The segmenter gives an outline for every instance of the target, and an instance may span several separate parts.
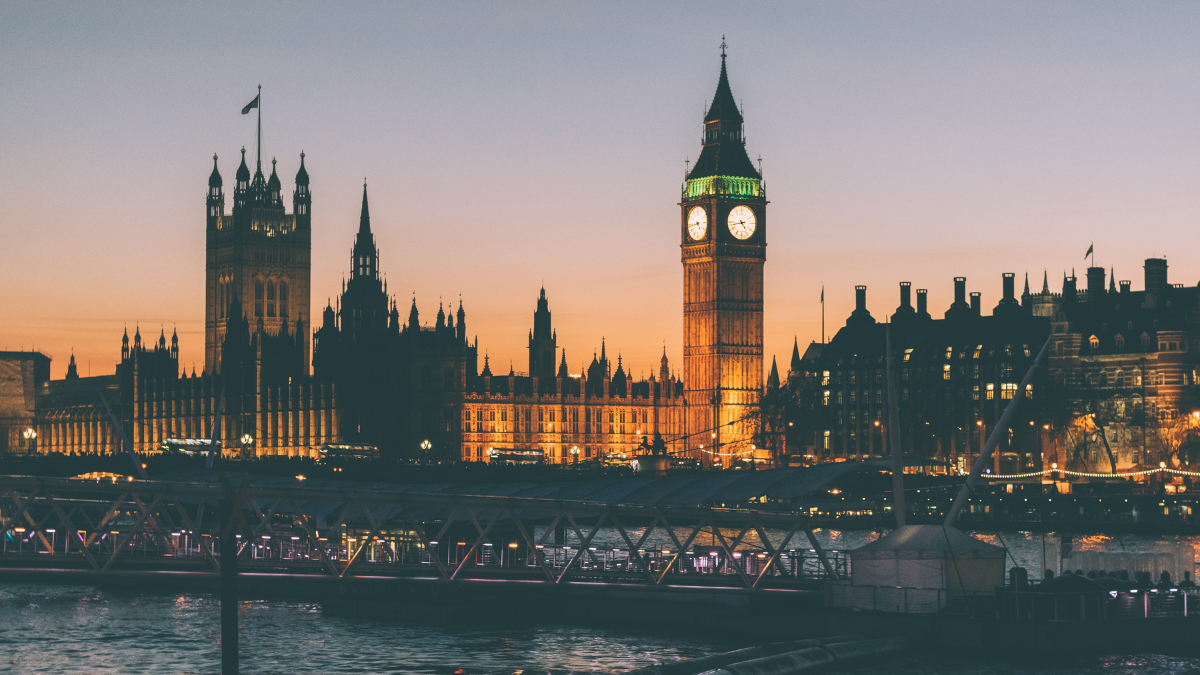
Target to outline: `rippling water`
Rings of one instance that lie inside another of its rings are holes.
[[[242,673],[401,673],[451,675],[460,670],[466,675],[595,671],[612,674],[659,662],[693,658],[744,646],[712,639],[578,626],[542,625],[505,626],[494,623],[450,626],[344,617],[324,613],[319,603],[272,599],[244,601],[241,608]],[[148,594],[83,586],[0,584],[0,673],[219,673],[219,603],[215,595],[199,593]],[[1200,660],[1156,655],[1118,655],[1060,663],[1043,662],[993,663],[994,657],[937,661],[925,656],[855,670],[863,675],[1080,675],[1097,673],[1111,675],[1200,673]],[[1037,571],[1058,552],[1058,536],[1027,533],[976,533],[980,537],[1006,546],[1016,562]],[[1075,550],[1173,550],[1178,544],[1200,544],[1200,539],[1188,537],[1093,536],[1075,539]],[[879,532],[826,530],[817,533],[827,547],[851,549],[881,536]]]
[[[317,603],[276,600],[243,601],[240,613],[242,673],[401,673],[451,675],[461,668],[466,674],[565,671],[596,671],[615,673],[665,660],[697,657],[737,647],[694,639],[572,626],[481,627],[428,625],[350,618],[325,614]],[[0,673],[217,673],[220,662],[219,600],[213,594],[140,594],[99,590],[93,587],[0,584]]]

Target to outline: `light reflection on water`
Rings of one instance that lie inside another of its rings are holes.
[[[401,673],[451,675],[460,668],[468,675],[523,671],[525,675],[564,671],[617,673],[658,662],[697,657],[744,646],[701,637],[693,638],[581,626],[477,624],[451,626],[342,617],[324,613],[319,603],[284,600],[253,600],[241,604],[242,673]],[[215,596],[201,593],[141,594],[76,586],[0,584],[0,673],[216,673],[219,669],[219,604]],[[1081,660],[1069,664],[1031,663],[982,663],[991,659],[940,662],[911,658],[854,671],[866,675],[1079,675],[1099,672],[1111,675],[1200,673],[1200,660],[1151,655],[1135,655]],[[973,532],[982,539],[1005,546],[1013,558],[1034,577],[1059,554],[1059,535],[1023,532]],[[1179,544],[1200,545],[1200,537],[1099,535],[1075,538],[1075,550],[1169,551]],[[823,547],[848,551],[879,538],[883,531],[816,530]]]
[[[1077,659],[1061,663],[1046,659],[1015,662],[970,662],[962,660],[938,660],[907,657],[885,664],[875,664],[854,669],[854,675],[1179,675],[1200,673],[1200,659],[1175,657],[1150,654],[1138,654],[1129,656],[1106,656]]]
[[[636,632],[573,626],[506,626],[494,624],[447,626],[351,618],[325,614],[317,603],[276,600],[243,601],[240,609],[242,673],[402,673],[450,675],[460,668],[467,674],[524,672],[528,675],[553,671],[596,671],[615,673],[666,660],[693,658],[742,646],[698,639],[647,635]],[[219,671],[220,651],[219,601],[213,594],[137,594],[98,590],[90,586],[0,585],[0,673],[213,673]]]

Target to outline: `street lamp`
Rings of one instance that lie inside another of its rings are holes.
[[[427,459],[430,450],[432,446],[431,442],[427,439],[426,439],[421,442],[420,446]]]
[[[572,446],[570,451],[573,456],[573,463],[577,464],[580,451],[578,446]]]
[[[243,457],[248,452],[253,452],[252,447],[254,441],[254,437],[247,433],[246,433],[241,436],[240,440],[242,447]]]

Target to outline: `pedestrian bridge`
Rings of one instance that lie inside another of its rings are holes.
[[[218,503],[229,498],[238,528],[238,574],[313,584],[361,580],[452,584],[470,582],[613,585],[653,588],[802,591],[815,589],[821,580],[847,576],[845,553],[823,550],[812,529],[830,523],[789,507],[849,472],[886,470],[885,462],[848,462],[814,467],[538,484],[393,484],[305,479],[200,470],[164,474],[151,481],[123,477],[59,478],[0,476],[0,524],[4,532],[0,570],[26,578],[101,581],[105,579],[216,579],[220,569]],[[732,506],[763,503],[762,510]]]

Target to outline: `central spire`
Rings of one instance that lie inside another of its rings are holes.
[[[360,219],[360,223],[359,234],[370,234],[370,222],[367,191],[367,184],[364,179],[364,185]]]

